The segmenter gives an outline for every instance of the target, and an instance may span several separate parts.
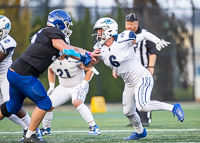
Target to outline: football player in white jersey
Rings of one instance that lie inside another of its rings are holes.
[[[123,108],[123,112],[133,126],[135,130],[129,137],[124,138],[124,140],[134,140],[146,137],[147,133],[145,128],[143,128],[140,118],[136,111],[136,107],[139,111],[150,112],[148,111],[164,110],[172,112],[173,114],[177,116],[179,121],[183,122],[185,116],[180,104],[179,103],[171,104],[166,103],[153,100],[154,101],[150,100],[151,93],[154,83],[153,78],[151,74],[137,59],[132,45],[144,39],[150,40],[156,44],[156,47],[159,51],[170,43],[163,40],[161,40],[154,35],[148,32],[144,32],[136,36],[134,32],[129,30],[126,30],[119,34],[118,33],[118,24],[113,19],[105,17],[106,18],[100,18],[95,24],[93,28],[96,32],[98,42],[94,46],[94,53],[101,53],[101,56],[96,59],[96,61],[92,61],[89,66],[91,66],[97,63],[101,60],[103,60],[105,65],[106,65],[115,71],[115,73],[122,77],[125,83],[123,94],[123,102],[122,100]]]
[[[92,68],[88,68],[84,67],[82,63],[77,60],[68,57],[64,54],[51,64],[48,70],[49,89],[47,93],[51,99],[53,108],[55,108],[65,103],[71,99],[74,106],[79,112],[84,120],[88,123],[90,130],[88,134],[89,135],[100,135],[101,133],[99,128],[96,124],[94,120],[93,116],[90,110],[84,103],[87,94],[89,90],[89,83],[88,83],[92,78],[94,74],[94,73],[98,75],[99,74],[97,70],[93,67]],[[53,112],[51,111],[52,112],[47,112],[43,120],[43,127],[44,128],[40,129],[42,135],[49,135],[51,134],[50,129],[51,122],[53,118]],[[54,90],[55,84],[55,75],[57,75],[59,80],[59,84]],[[69,39],[66,35],[66,41],[69,45]],[[84,71],[84,69],[86,71],[86,75]]]
[[[9,83],[7,79],[7,73],[8,69],[12,63],[12,56],[17,45],[16,41],[9,35],[8,35],[10,31],[11,27],[11,23],[9,19],[6,16],[0,15],[0,104],[1,104],[9,100],[10,99],[9,90]],[[8,119],[17,124],[21,126],[24,130],[25,131],[27,130],[30,123],[30,117],[26,111],[26,116],[21,119],[18,118],[15,114],[11,114],[11,115]]]

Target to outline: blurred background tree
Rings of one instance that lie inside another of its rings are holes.
[[[13,55],[13,59],[15,59],[19,56],[21,55],[21,54],[26,48],[29,44],[30,42],[29,38],[31,30],[31,26],[30,22],[31,16],[31,11],[27,8],[29,7],[20,7],[20,0],[11,0],[13,1],[8,0],[4,0],[0,2],[1,7],[0,14],[7,16],[10,19],[11,23],[11,30],[9,34],[17,41],[17,47],[15,50],[15,54]]]

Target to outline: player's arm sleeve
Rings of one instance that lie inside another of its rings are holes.
[[[143,32],[139,34],[138,33],[136,39],[136,43],[137,43],[145,39],[146,39],[155,43],[158,43],[156,42],[161,40],[153,34],[149,32]]]
[[[156,54],[157,55],[158,54],[158,50],[156,48],[156,44],[151,41],[147,40],[146,39],[146,44],[147,52],[150,54]]]
[[[136,38],[136,36],[134,32],[129,30],[126,30],[124,31],[118,35],[117,39],[115,39],[118,43],[125,42],[130,43],[128,42],[133,42]]]

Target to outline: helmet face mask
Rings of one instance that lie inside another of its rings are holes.
[[[93,29],[93,30],[98,33],[94,34],[95,36],[96,34],[96,40],[98,40],[100,44],[100,45],[104,45],[105,42],[110,38],[114,36],[117,36],[118,32],[118,25],[115,20],[111,19],[112,18],[104,17],[106,18],[101,18],[98,20],[97,21],[94,26]],[[100,35],[98,31],[99,29],[103,29],[101,30],[101,34]]]
[[[6,16],[0,15],[0,40],[4,39],[9,33],[11,28],[11,22],[10,21]]]
[[[72,23],[71,19],[71,17],[68,13],[63,10],[58,9],[56,10],[55,10],[49,13],[47,24],[49,26],[55,27],[59,29],[66,35],[69,37],[72,33],[72,30],[69,29],[69,26],[74,24]]]
[[[71,23],[73,22],[69,23],[68,21],[64,21],[65,29],[62,30],[63,33],[69,37],[71,36],[72,32],[73,31],[69,29],[69,26],[74,24]]]

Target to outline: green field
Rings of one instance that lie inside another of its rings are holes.
[[[93,114],[96,122],[101,130],[102,134],[98,136],[88,136],[87,134],[89,130],[87,123],[83,120],[76,109],[69,105],[60,107],[54,110],[54,117],[51,128],[52,132],[51,136],[46,136],[42,138],[52,143],[56,143],[60,142],[64,143],[68,142],[69,143],[91,143],[95,142],[104,143],[119,142],[117,143],[132,142],[194,142],[200,142],[200,103],[181,103],[184,111],[185,111],[185,119],[183,123],[177,121],[177,117],[172,118],[172,113],[165,111],[154,111],[152,114],[152,122],[150,126],[146,128],[148,133],[147,137],[140,140],[134,141],[124,141],[123,138],[128,136],[135,130],[131,127],[125,127],[129,123],[127,118],[123,115],[122,110],[122,105],[118,104],[107,104],[107,113],[97,113]],[[22,129],[7,119],[0,122],[0,143],[17,142],[22,136]],[[31,114],[32,109],[34,108],[26,107],[24,108]]]

